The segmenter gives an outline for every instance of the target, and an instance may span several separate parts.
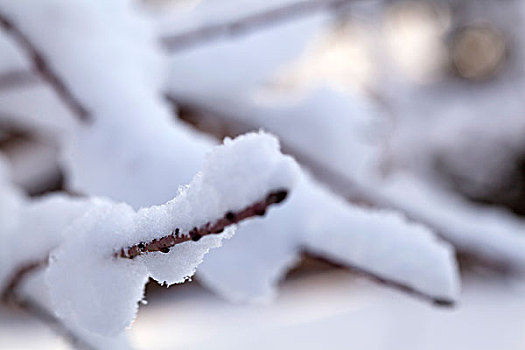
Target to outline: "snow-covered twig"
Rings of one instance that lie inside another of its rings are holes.
[[[80,121],[85,122],[91,121],[91,117],[89,112],[77,98],[72,93],[67,86],[55,72],[46,59],[30,39],[8,18],[4,14],[0,13],[0,25],[6,32],[10,34],[32,61],[33,68],[40,77],[49,83],[49,85],[53,88],[57,95],[63,102]]]
[[[269,26],[281,23],[289,20],[314,14],[329,9],[336,9],[354,0],[303,0],[301,1],[293,2],[280,7],[268,9],[258,13],[248,15],[248,16],[223,23],[209,25],[182,33],[163,37],[161,40],[164,46],[171,52],[178,51],[200,45],[225,37],[242,35]]]
[[[229,211],[221,218],[213,222],[209,222],[199,227],[195,227],[186,234],[180,232],[178,227],[171,234],[158,239],[155,239],[147,243],[142,242],[120,251],[117,255],[123,258],[133,258],[144,253],[160,251],[164,253],[168,253],[171,247],[190,240],[197,241],[204,236],[211,234],[219,234],[223,232],[226,227],[240,222],[246,219],[256,216],[263,216],[269,206],[280,203],[286,198],[288,191],[284,189],[269,193],[265,199],[257,202],[237,212]]]
[[[12,305],[25,312],[31,316],[39,320],[54,330],[77,349],[89,350],[95,348],[72,330],[67,327],[63,322],[50,311],[34,299],[28,296],[21,296],[18,291],[19,288],[24,279],[36,270],[46,265],[47,261],[42,261],[29,264],[22,267],[14,273],[13,277],[2,293],[1,298],[4,303]]]

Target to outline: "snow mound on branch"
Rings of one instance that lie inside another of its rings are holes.
[[[430,225],[438,230],[443,238],[450,242],[459,250],[477,253],[487,261],[508,270],[521,275],[525,274],[525,235],[525,221],[514,215],[500,208],[486,207],[470,203],[457,195],[445,189],[437,188],[413,174],[407,172],[399,171],[386,178],[380,185],[382,195],[389,201],[415,218]]]
[[[218,246],[223,236],[205,237],[199,242],[186,242],[166,254],[158,252],[148,253],[132,260],[115,257],[115,253],[126,247],[170,235],[177,227],[183,235],[190,230],[223,217],[226,212],[239,210],[265,198],[271,192],[292,187],[298,172],[298,167],[292,158],[281,154],[278,141],[272,136],[262,133],[252,133],[233,140],[226,139],[224,145],[213,150],[208,156],[202,170],[187,187],[183,187],[177,197],[163,205],[142,209],[136,212],[129,206],[100,200],[95,208],[89,211],[68,228],[66,242],[52,253],[47,274],[47,280],[58,315],[69,323],[81,326],[93,332],[105,335],[118,334],[131,324],[138,309],[138,302],[143,298],[144,286],[150,276],[162,283],[170,284],[183,282],[194,273],[203,256],[211,248]],[[228,230],[226,236],[232,236],[232,231]]]
[[[138,301],[142,300],[144,287],[148,277],[146,267],[131,260],[113,258],[112,248],[119,245],[133,229],[133,217],[135,213],[132,208],[124,204],[116,204],[100,202],[96,208],[87,213],[69,228],[66,242],[53,252],[50,258],[47,274],[47,280],[57,315],[73,325],[79,325],[89,330],[109,335],[117,333],[130,325],[138,308]]]
[[[211,252],[199,269],[198,278],[207,286],[232,301],[266,301],[274,297],[277,284],[304,251],[328,258],[345,266],[359,270],[395,285],[401,285],[434,300],[453,302],[459,295],[459,276],[453,250],[450,245],[439,240],[427,228],[406,221],[400,214],[385,210],[379,211],[359,208],[343,201],[305,175],[301,179],[288,202],[269,218],[242,223],[238,229],[241,233],[225,244],[223,248]]]
[[[18,294],[29,299],[48,310],[52,310],[52,303],[50,297],[48,288],[46,288],[46,283],[45,279],[46,273],[46,266],[41,267],[25,277],[18,289]],[[74,333],[83,344],[78,344],[80,348],[84,344],[93,349],[129,350],[133,349],[126,331],[117,336],[110,337],[106,337],[90,332],[83,328],[77,327],[71,324],[64,325]]]
[[[451,245],[438,239],[427,227],[409,221],[400,213],[389,210],[377,210],[352,206],[342,206],[342,199],[334,196],[327,191],[311,191],[310,203],[324,203],[323,210],[332,214],[330,219],[316,211],[310,219],[309,230],[304,245],[308,251],[339,263],[371,274],[380,279],[398,284],[438,301],[454,302],[459,296],[460,279],[454,251]]]

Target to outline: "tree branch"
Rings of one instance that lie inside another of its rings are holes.
[[[281,139],[282,152],[291,155],[302,165],[310,170],[313,176],[319,181],[325,184],[333,191],[350,202],[363,206],[396,210],[404,214],[409,220],[423,224],[433,230],[436,235],[445,241],[450,242],[440,229],[423,218],[408,211],[380,196],[370,192],[349,178],[329,169],[307,154],[288,144]],[[198,128],[199,130],[221,139],[227,136],[234,136],[259,129],[259,125],[253,125],[246,121],[240,121],[234,118],[195,103],[180,100],[175,96],[167,94],[166,99],[175,106],[178,112],[177,116],[182,120]],[[519,272],[516,266],[507,261],[472,250],[468,250],[455,245],[458,252],[461,256],[469,256],[470,261],[475,261],[483,267],[502,274],[514,274]]]
[[[158,251],[167,253],[171,247],[177,244],[188,241],[197,241],[204,236],[211,234],[218,234],[224,231],[226,227],[251,217],[264,215],[268,207],[274,204],[281,203],[287,196],[288,190],[281,189],[269,193],[266,198],[236,212],[230,211],[226,213],[223,217],[212,223],[207,223],[199,228],[195,227],[186,234],[180,233],[178,227],[171,235],[145,243],[140,243],[131,247],[122,250],[114,256],[116,257],[127,258],[131,259],[137,256],[145,253]],[[46,260],[29,263],[21,267],[13,273],[11,278],[0,295],[2,302],[13,305],[21,309],[52,327],[76,348],[87,349],[94,349],[94,347],[84,340],[48,310],[37,302],[28,297],[21,297],[18,293],[19,288],[25,278],[32,273],[48,264]]]
[[[455,301],[450,299],[432,296],[421,292],[411,287],[398,282],[381,277],[374,273],[364,269],[346,264],[339,263],[328,259],[315,253],[310,252],[307,248],[303,248],[303,258],[311,259],[322,262],[333,267],[347,270],[359,276],[364,277],[384,286],[395,289],[423,300],[428,301],[438,306],[445,307],[455,307]]]
[[[332,9],[334,10],[355,0],[303,0],[280,7],[271,9],[227,22],[223,23],[209,25],[182,33],[166,36],[161,38],[161,42],[166,49],[171,52],[179,51],[223,38],[237,36],[247,34],[261,28],[286,22],[293,19],[315,14],[319,12]]]
[[[29,38],[11,21],[7,18],[4,14],[0,13],[0,25],[6,33],[10,34],[20,47],[25,52],[32,62],[34,72],[36,73],[51,86],[62,101],[79,120],[84,123],[92,122],[92,118],[86,107],[76,98],[52,68],[43,55]]]
[[[285,6],[268,10],[224,23],[214,24],[174,35],[168,35],[160,38],[161,43],[168,51],[173,52],[179,51],[211,42],[222,38],[233,37],[247,34],[265,27],[275,25],[330,9],[334,10],[356,0],[302,0]],[[51,68],[43,56],[28,38],[4,16],[0,12],[0,24],[6,32],[11,33],[20,46],[32,60],[35,72],[48,82],[60,98],[79,120],[86,122],[91,121],[92,117],[86,108],[75,98],[66,85]],[[29,72],[22,70],[0,74],[0,91],[17,87],[38,83],[38,79]]]
[[[261,216],[265,215],[267,208],[274,204],[281,203],[287,196],[288,190],[281,189],[281,190],[274,191],[267,195],[266,198],[251,205],[237,212],[229,211],[225,215],[214,222],[209,222],[198,228],[196,227],[186,233],[181,233],[179,228],[176,228],[171,234],[149,242],[142,242],[127,248],[122,249],[114,255],[117,257],[133,259],[135,257],[145,253],[161,251],[159,252],[168,253],[173,246],[188,241],[197,241],[204,236],[212,234],[219,234],[223,232],[226,227],[255,216]]]

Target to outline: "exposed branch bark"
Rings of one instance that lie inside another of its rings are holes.
[[[46,59],[29,38],[6,16],[0,12],[0,25],[6,33],[10,34],[20,47],[27,55],[30,59],[32,63],[34,72],[36,73],[51,86],[62,101],[81,122],[87,123],[93,120],[88,110],[73,94],[52,68]]]
[[[303,0],[280,7],[271,9],[227,22],[205,26],[200,28],[177,34],[161,38],[162,43],[168,51],[172,52],[179,51],[203,44],[226,37],[233,37],[249,33],[265,27],[274,25],[298,18],[313,15],[319,12],[329,10],[334,10],[355,0]]]
[[[264,199],[253,204],[237,212],[229,211],[225,215],[214,222],[209,222],[198,228],[196,227],[186,233],[180,232],[179,228],[175,228],[171,234],[149,242],[142,242],[127,248],[124,248],[115,255],[118,257],[131,259],[144,253],[160,251],[164,253],[168,253],[171,247],[190,240],[197,241],[204,236],[212,234],[219,234],[223,232],[226,227],[252,217],[265,215],[267,208],[272,205],[282,202],[287,196],[288,191],[283,189],[272,192]]]

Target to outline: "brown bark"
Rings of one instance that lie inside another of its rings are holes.
[[[222,217],[213,222],[209,222],[199,227],[195,227],[188,232],[180,232],[180,228],[175,228],[171,234],[149,242],[141,242],[130,247],[121,249],[116,255],[118,257],[131,259],[144,253],[155,252],[159,251],[164,253],[168,253],[171,247],[184,242],[190,241],[197,241],[204,236],[212,234],[219,234],[223,232],[226,227],[252,217],[265,215],[267,208],[272,205],[282,202],[286,198],[288,191],[281,188],[281,190],[274,191],[267,195],[266,198],[251,205],[237,212],[229,211]]]

